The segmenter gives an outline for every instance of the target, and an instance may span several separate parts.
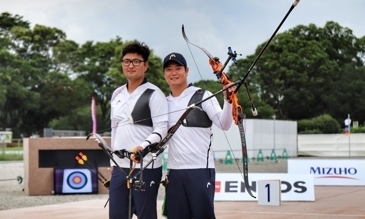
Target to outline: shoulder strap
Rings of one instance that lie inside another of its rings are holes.
[[[184,121],[182,125],[188,127],[198,127],[207,128],[212,126],[212,122],[208,116],[205,111],[198,109],[194,108],[188,115]],[[194,103],[196,103],[202,100],[205,92],[206,91],[202,89],[198,89],[193,95],[190,100],[188,104],[188,106]],[[200,104],[196,106],[202,109],[202,105]]]
[[[149,88],[145,90],[137,101],[131,114],[132,120],[133,118],[133,123],[137,125],[143,125],[152,127],[153,126],[149,104],[150,98],[152,94],[155,90]]]

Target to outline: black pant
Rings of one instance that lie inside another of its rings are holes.
[[[166,207],[168,219],[215,219],[214,208],[215,179],[215,169],[186,169],[182,170],[170,170],[168,177],[169,182],[167,186],[166,195]]]
[[[157,219],[157,196],[160,183],[162,175],[162,167],[154,169],[145,169],[143,172],[143,180],[145,184],[142,191],[136,191],[132,186],[132,200],[131,204],[132,208],[132,216],[133,214],[137,215],[138,219]],[[126,176],[117,169],[118,167],[113,168],[112,176],[110,181],[109,194],[109,219],[128,219],[129,205],[129,190],[127,187],[127,183]],[[129,168],[123,168],[123,171],[127,174],[129,174]],[[132,176],[139,172],[139,169],[134,169]],[[137,179],[139,178],[137,175]]]

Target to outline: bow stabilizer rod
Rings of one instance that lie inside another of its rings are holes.
[[[301,0],[294,0],[294,1],[286,14],[278,26],[275,30],[274,32],[259,53],[249,68],[245,74],[242,78],[241,80],[240,78],[241,83],[244,83],[249,74],[252,70],[253,68],[256,64],[259,59],[277,33],[289,15],[295,7],[299,2]],[[236,91],[238,88],[237,86]]]

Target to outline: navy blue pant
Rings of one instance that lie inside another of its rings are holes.
[[[215,219],[214,208],[215,177],[215,169],[186,169],[184,170],[170,170],[168,177],[169,182],[166,191],[166,207],[168,219]]]
[[[132,216],[133,214],[137,215],[138,219],[157,219],[157,197],[161,179],[162,175],[162,167],[154,169],[145,169],[143,172],[143,181],[145,182],[144,191],[137,191],[131,186],[132,192]],[[109,219],[128,219],[129,205],[129,190],[127,187],[127,183],[126,176],[117,169],[119,167],[114,167],[112,173],[109,190]],[[122,168],[125,173],[129,175],[129,168]],[[139,172],[139,169],[134,169],[132,176]],[[137,180],[139,177],[137,175]]]

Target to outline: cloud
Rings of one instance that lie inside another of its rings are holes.
[[[0,8],[13,14],[19,14],[33,24],[39,24],[59,28],[67,34],[68,38],[81,44],[89,40],[96,41],[107,41],[118,36],[125,40],[137,39],[145,42],[154,50],[155,54],[162,58],[167,54],[173,51],[179,52],[185,55],[190,68],[189,80],[194,81],[205,79],[216,79],[210,68],[206,55],[194,47],[190,47],[192,55],[181,34],[181,25],[184,24],[187,35],[191,41],[207,49],[212,55],[220,57],[221,61],[226,60],[228,46],[245,56],[253,54],[258,45],[269,39],[295,0],[257,1],[239,1],[229,0],[225,1],[189,0],[181,0],[169,1],[157,0],[153,1],[147,0],[130,1],[124,0],[34,0],[27,4],[20,0],[0,1]],[[357,37],[365,36],[365,27],[362,23],[365,17],[363,11],[365,4],[364,0],[320,0],[302,0],[292,11],[279,31],[279,33],[301,24],[306,25],[313,23],[321,27],[328,21],[336,21],[342,26],[350,28]],[[201,77],[193,61],[195,60],[200,71]]]

